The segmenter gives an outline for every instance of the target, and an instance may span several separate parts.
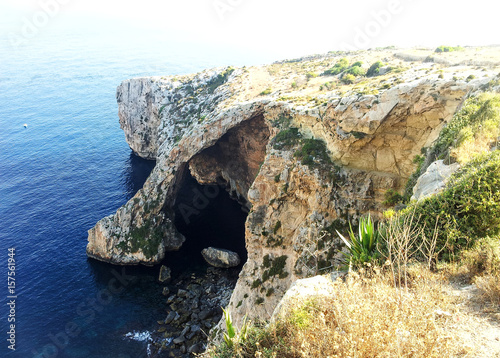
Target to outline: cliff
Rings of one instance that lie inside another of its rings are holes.
[[[447,54],[433,54],[433,58],[421,58],[388,49],[347,54],[333,54],[282,62],[260,67],[212,69],[194,75],[142,78],[124,81],[117,89],[120,123],[131,149],[144,158],[155,158],[157,164],[142,189],[113,215],[102,219],[89,232],[87,253],[90,257],[117,264],[157,264],[165,257],[165,252],[179,249],[186,238],[176,230],[174,207],[179,189],[189,172],[200,184],[217,184],[222,186],[249,211],[245,226],[245,240],[248,257],[231,298],[230,307],[237,324],[246,313],[251,317],[268,318],[285,292],[295,280],[313,275],[340,263],[342,244],[333,233],[368,212],[377,217],[384,209],[385,193],[390,189],[401,191],[416,167],[413,158],[434,141],[470,92],[487,85],[498,74],[498,63],[489,63],[480,68],[470,60],[482,49],[464,49],[461,59],[446,60]],[[362,74],[378,61],[382,61],[370,77]],[[335,69],[345,65],[343,73],[337,74]]]

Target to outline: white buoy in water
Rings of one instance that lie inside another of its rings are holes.
[[[26,127],[27,129],[28,125],[26,123],[23,125],[25,129]]]

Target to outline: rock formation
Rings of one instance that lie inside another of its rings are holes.
[[[157,164],[142,189],[113,215],[103,218],[89,232],[87,252],[90,257],[117,264],[157,264],[163,259],[166,251],[177,250],[186,239],[175,228],[173,208],[178,190],[188,171],[200,184],[218,184],[226,188],[249,212],[245,226],[245,238],[248,257],[231,298],[230,307],[237,325],[245,314],[263,319],[270,317],[278,301],[294,281],[317,273],[340,263],[342,244],[334,233],[369,211],[375,217],[384,210],[384,194],[388,189],[401,190],[416,167],[412,159],[436,139],[440,131],[471,91],[486,84],[498,73],[497,69],[479,69],[465,64],[451,70],[442,64],[420,61],[407,62],[394,56],[393,50],[354,53],[349,58],[349,62],[363,61],[365,67],[382,58],[392,70],[377,77],[357,79],[354,84],[344,85],[338,76],[316,76],[334,65],[341,58],[334,54],[258,67],[213,69],[187,76],[141,78],[124,81],[117,89],[120,121],[128,143],[134,152],[145,158],[156,158]],[[478,79],[464,80],[473,73]]]
[[[413,189],[413,194],[410,200],[422,200],[431,195],[441,192],[444,188],[446,183],[450,176],[460,168],[460,164],[456,163],[449,165],[444,164],[443,160],[439,160],[430,164],[424,174],[419,177],[415,186]]]
[[[170,282],[171,278],[171,270],[170,268],[163,265],[162,265],[160,269],[159,277],[158,280],[162,283],[166,283]]]
[[[237,253],[227,250],[210,247],[202,250],[202,254],[207,263],[214,267],[225,268],[235,267],[239,265],[241,261],[239,256]]]

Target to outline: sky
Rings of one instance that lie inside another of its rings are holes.
[[[498,31],[493,27],[497,22],[497,13],[490,0],[478,0],[471,2],[428,0],[359,0],[355,1],[317,0],[298,1],[268,0],[119,0],[0,0],[0,37],[14,46],[27,46],[40,39],[50,39],[58,34],[77,33],[117,42],[129,41],[132,37],[176,41],[220,49],[250,52],[277,60],[336,50],[354,50],[395,45],[401,47],[433,47],[441,45],[484,45],[499,44]]]

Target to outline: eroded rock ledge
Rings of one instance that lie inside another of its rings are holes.
[[[229,304],[237,324],[246,313],[251,317],[268,318],[282,295],[295,280],[312,275],[339,262],[341,245],[333,231],[369,212],[378,216],[383,210],[384,193],[389,189],[401,190],[415,168],[413,158],[434,141],[445,124],[472,90],[487,83],[499,69],[478,70],[472,67],[460,66],[460,78],[454,78],[444,65],[416,61],[408,63],[396,58],[391,51],[358,52],[349,58],[350,62],[365,61],[365,67],[381,58],[391,66],[404,69],[348,86],[341,85],[337,76],[309,76],[312,71],[318,74],[331,67],[339,58],[331,55],[302,61],[239,69],[227,68],[211,70],[188,76],[143,78],[124,81],[117,89],[120,121],[128,143],[134,152],[145,158],[157,158],[156,166],[142,189],[113,215],[103,218],[89,232],[87,252],[90,257],[117,264],[157,264],[163,259],[166,251],[177,250],[185,240],[174,225],[173,208],[178,190],[188,170],[199,183],[221,185],[250,210],[245,226],[245,237],[248,256]],[[481,79],[465,81],[466,76],[480,73]]]

